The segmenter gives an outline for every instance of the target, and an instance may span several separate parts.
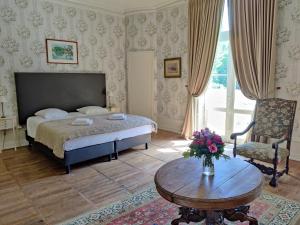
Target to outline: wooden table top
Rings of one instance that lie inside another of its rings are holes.
[[[206,176],[202,174],[202,161],[195,158],[186,159],[181,158],[170,162],[161,167],[157,172],[155,176],[155,182],[157,190],[163,198],[169,201],[182,206],[207,210],[218,210],[235,208],[239,206],[248,204],[259,196],[261,192],[264,178],[261,172],[254,166],[242,160],[236,158],[215,160],[215,176]]]

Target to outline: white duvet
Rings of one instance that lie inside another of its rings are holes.
[[[63,147],[65,151],[68,151],[89,146],[100,144],[117,140],[120,140],[141,135],[148,134],[152,133],[153,129],[151,125],[144,125],[146,126],[142,126],[125,130],[109,133],[82,137],[70,140],[64,143]],[[36,134],[37,128],[41,123],[49,121],[39,116],[32,116],[27,119],[27,133],[30,137],[35,138]],[[68,118],[74,118],[74,119],[78,117],[85,116],[87,116],[83,114],[79,113],[74,112],[76,113],[69,113]]]

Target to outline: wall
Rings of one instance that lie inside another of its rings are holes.
[[[160,9],[154,12],[138,13],[131,15],[127,15],[125,19],[126,29],[126,47],[127,51],[149,50],[154,50],[156,59],[156,65],[155,82],[156,86],[155,95],[155,105],[157,105],[156,114],[159,126],[162,129],[169,130],[175,132],[180,132],[183,124],[187,101],[187,91],[185,86],[188,80],[187,63],[187,19],[187,3],[181,3],[170,7]],[[164,58],[182,57],[182,78],[164,78]]]
[[[113,102],[123,110],[126,110],[126,85],[125,62],[125,33],[124,16],[110,14],[92,9],[75,6],[70,4],[67,6],[40,0],[0,0],[0,84],[8,88],[8,97],[9,101],[5,106],[6,115],[16,115],[17,111],[14,80],[13,72],[21,72],[32,71],[41,72],[45,71],[62,72],[104,72],[107,76],[107,90],[113,93],[114,97]],[[79,47],[79,65],[50,64],[46,64],[45,41],[46,38],[52,38],[78,41]],[[8,147],[12,145],[12,140],[9,133],[5,146]],[[24,135],[20,133],[20,144],[24,144]]]
[[[90,9],[70,5],[66,6],[40,0],[0,0],[0,83],[8,88],[9,103],[5,105],[6,113],[12,115],[17,113],[13,72],[18,71],[57,71],[62,72],[69,71],[88,72],[102,71],[107,74],[108,90],[114,93],[114,103],[124,110],[126,109],[126,81],[125,63],[126,51],[149,50],[154,50],[156,58],[155,79],[155,95],[156,115],[160,128],[180,132],[185,114],[187,93],[185,86],[187,82],[187,3],[182,3],[152,12],[138,13],[124,17]],[[277,86],[281,87],[277,94],[281,98],[300,100],[300,59],[300,2],[296,0],[279,0],[278,17],[279,24],[277,35],[278,56],[276,68]],[[45,38],[55,38],[79,41],[79,65],[61,65],[47,64],[46,59],[44,42]],[[163,74],[163,59],[171,57],[182,57],[182,78],[164,79]],[[299,106],[296,115],[292,148],[292,157],[300,160],[300,153],[297,149],[300,145],[300,135]],[[127,37],[125,42],[125,28]],[[8,141],[7,146],[13,144]],[[23,135],[19,138],[23,141]]]
[[[151,49],[155,51],[157,64],[156,80],[157,84],[156,96],[157,112],[158,121],[160,128],[175,131],[180,131],[182,125],[186,107],[186,91],[185,86],[187,82],[187,4],[183,3],[169,8],[165,8],[155,12],[145,13],[139,13],[132,15],[126,16],[126,45],[127,51],[144,50]],[[278,17],[277,48],[277,53],[276,76],[277,86],[282,88],[277,93],[278,97],[298,100],[300,106],[300,37],[300,1],[294,0],[279,0]],[[167,79],[163,78],[163,58],[182,56],[183,73],[181,79]],[[300,161],[300,152],[298,149],[300,145],[300,111],[298,106],[294,127],[294,131],[292,147],[292,158]]]
[[[278,18],[277,47],[277,55],[276,74],[277,86],[281,88],[276,95],[283,98],[297,100],[298,104],[297,112],[295,120],[293,135],[292,152],[292,158],[300,160],[300,153],[299,149],[300,145],[300,125],[299,127],[300,113],[299,109],[300,101],[300,77],[299,73],[300,69],[300,0],[279,0]]]

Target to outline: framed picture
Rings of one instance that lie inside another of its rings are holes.
[[[181,77],[181,59],[180,57],[178,58],[173,58],[165,59],[164,62],[164,77],[167,78],[177,78]]]
[[[60,40],[52,39],[46,39],[46,45],[47,63],[64,64],[78,64],[78,43],[73,41]]]

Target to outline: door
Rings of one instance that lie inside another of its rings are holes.
[[[153,119],[154,90],[153,88],[154,76],[154,51],[136,51],[134,52],[129,52],[127,58],[128,80],[128,110],[130,114],[142,115]]]

